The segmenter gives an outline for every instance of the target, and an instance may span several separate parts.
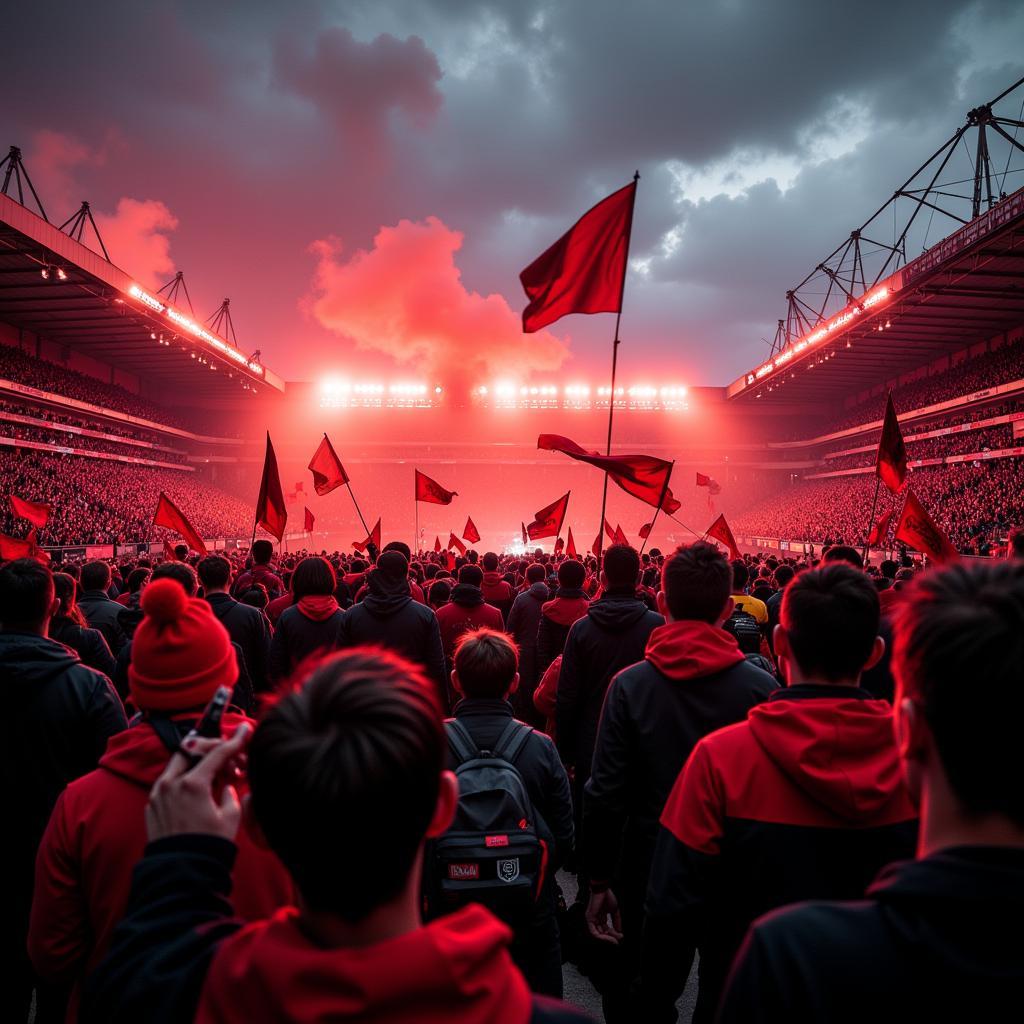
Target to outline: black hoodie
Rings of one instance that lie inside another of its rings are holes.
[[[565,763],[577,767],[577,786],[582,786],[589,775],[599,721],[605,693],[612,677],[625,667],[643,659],[648,637],[654,628],[665,623],[662,616],[649,610],[632,587],[620,591],[612,590],[591,604],[585,616],[573,624],[566,639],[557,690],[556,731],[558,747]]]
[[[1024,849],[964,846],[947,849],[916,861],[896,863],[884,869],[860,902],[806,902],[756,920],[735,962],[719,1012],[720,1022],[819,1021],[839,1022],[984,1021],[1019,1019],[1019,1000],[1024,978]]]

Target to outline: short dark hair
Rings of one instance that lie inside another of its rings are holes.
[[[805,675],[819,677],[824,682],[836,682],[858,677],[870,656],[879,627],[880,608],[877,590],[865,573],[841,562],[802,572],[784,591],[780,620],[787,633],[793,657]]]
[[[850,545],[833,545],[824,552],[822,559],[823,564],[845,563],[862,570],[864,565],[862,554]]]
[[[1012,557],[1018,559],[1024,559],[1024,528],[1017,527],[1011,530],[1008,536],[1008,541],[1010,552]]]
[[[412,561],[412,553],[409,545],[401,541],[395,540],[388,543],[384,546],[381,553],[395,551],[397,551],[405,557],[407,563]]]
[[[995,813],[1009,817],[1018,828],[1024,826],[1024,792],[1019,781],[1019,730],[1024,711],[1024,690],[1021,686],[1021,667],[1024,662],[1024,565],[1016,560],[989,563],[957,564],[923,574],[911,584],[895,618],[892,666],[899,700],[908,696],[920,702],[950,787],[967,812],[976,815]],[[975,680],[974,693],[965,695],[965,681]]]
[[[528,583],[543,582],[546,577],[546,571],[545,567],[542,563],[532,562],[526,567],[525,574],[525,578]]]
[[[662,588],[669,613],[674,620],[691,620],[715,623],[721,615],[731,592],[732,573],[729,563],[715,545],[704,541],[699,541],[689,546],[681,546],[666,559],[662,572]]]
[[[736,559],[731,562],[732,586],[732,592],[737,593],[744,590],[749,580],[749,571],[745,562],[740,559]]]
[[[604,552],[603,568],[609,588],[616,588],[635,587],[639,579],[640,560],[637,552],[632,546],[621,544],[613,544]]]
[[[165,562],[157,566],[152,572],[151,581],[168,578],[175,580],[181,584],[189,597],[195,596],[198,588],[198,581],[194,568],[186,562]]]
[[[879,566],[879,570],[882,576],[890,580],[894,580],[899,569],[899,563],[891,559],[884,559]]]
[[[585,567],[578,561],[571,559],[560,563],[557,570],[557,577],[560,586],[569,589],[578,589],[582,587],[586,577]]]
[[[36,631],[49,620],[55,594],[52,572],[47,566],[32,558],[24,558],[11,561],[0,567],[0,627],[4,632]]]
[[[483,556],[481,561],[484,569],[486,571],[492,572],[497,570],[499,562],[498,556],[496,553],[488,551]]]
[[[271,541],[264,539],[259,539],[254,542],[251,549],[252,560],[256,564],[264,565],[269,563],[273,555],[273,545]]]
[[[136,594],[143,588],[148,581],[151,575],[151,570],[147,568],[136,568],[127,577],[126,584],[129,594]]]
[[[328,560],[319,556],[310,556],[302,559],[293,571],[290,584],[292,593],[296,601],[307,596],[326,596],[333,595],[337,586],[336,573]]]
[[[248,777],[254,815],[274,852],[286,866],[309,908],[335,913],[347,922],[357,922],[398,895],[408,881],[435,809],[447,753],[437,688],[424,677],[420,668],[397,656],[383,651],[358,648],[320,660],[300,685],[277,701],[256,728],[248,752]]]
[[[181,543],[174,546],[174,553],[177,559],[183,561],[187,559],[189,554],[189,548],[187,544]]]
[[[227,559],[219,555],[210,555],[200,561],[196,567],[199,577],[205,588],[224,588],[230,580],[231,574],[231,565]]]
[[[82,568],[80,580],[83,590],[105,590],[109,587],[111,580],[111,572],[110,567],[106,562],[95,560],[86,563]]]
[[[782,589],[795,577],[796,573],[792,566],[785,564],[781,564],[774,570],[774,581],[777,588]]]
[[[499,699],[507,693],[518,670],[518,647],[507,634],[488,628],[481,628],[465,632],[460,636],[456,644],[453,664],[458,675],[461,691],[468,697]]]
[[[458,572],[458,581],[462,584],[467,584],[478,588],[481,587],[483,580],[483,571],[479,566],[467,563],[461,566]]]
[[[429,588],[428,599],[430,606],[437,608],[447,603],[450,599],[452,588],[450,581],[443,578],[437,578]]]

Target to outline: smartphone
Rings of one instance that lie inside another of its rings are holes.
[[[232,691],[227,686],[221,686],[216,691],[204,711],[202,716],[193,731],[194,735],[205,738],[221,738],[221,723],[224,712],[229,705]],[[192,768],[202,759],[195,755],[185,754]]]

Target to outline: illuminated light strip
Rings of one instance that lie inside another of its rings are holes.
[[[129,289],[129,294],[146,306],[164,315],[179,327],[217,349],[236,362],[245,367],[251,372],[262,377],[265,371],[260,364],[249,361],[243,354],[203,327],[195,322],[173,307],[162,302],[133,283]]]

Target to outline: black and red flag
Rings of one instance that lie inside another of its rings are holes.
[[[522,315],[524,332],[532,333],[571,313],[621,312],[622,298],[636,190],[635,181],[603,199],[580,218],[572,228],[521,272],[520,279],[529,302]]]
[[[256,522],[280,542],[283,538],[287,520],[287,512],[276,457],[268,430],[267,434],[265,460],[256,509]]]
[[[894,514],[894,510],[890,510],[879,518],[872,528],[867,540],[869,546],[882,543],[885,539],[887,535],[890,523]]]
[[[897,494],[903,485],[907,474],[907,453],[890,391],[888,396],[884,421],[876,461],[876,474],[892,494]]]
[[[197,552],[206,553],[207,549],[202,538],[189,521],[165,493],[161,491],[153,521],[153,525],[167,528],[181,535],[191,549]]]
[[[453,532],[450,532],[448,544],[448,549],[455,548],[460,551],[460,554],[465,555],[467,551],[466,545],[461,540],[455,536]]]
[[[311,471],[313,478],[313,483],[316,493],[321,496],[326,495],[339,486],[348,483],[349,479],[328,437],[325,433],[307,468]],[[303,490],[300,482],[296,487],[297,492]]]
[[[39,529],[45,527],[51,511],[51,506],[46,503],[27,501],[11,494],[9,500],[12,513],[15,517],[23,518]]]
[[[726,546],[729,550],[730,558],[734,560],[741,559],[742,557],[734,536],[723,514],[718,516],[706,532],[706,536],[718,541]]]
[[[378,550],[380,549],[382,532],[381,531],[381,518],[379,517],[375,525],[365,540],[360,542],[356,541],[352,542],[352,546],[361,552],[366,551],[371,545]]]
[[[577,558],[577,549],[576,549],[572,532],[571,527],[568,528],[568,540],[566,550],[566,554],[568,558]]]
[[[478,543],[481,539],[480,535],[471,518],[467,517],[467,522],[462,535],[463,539],[471,543]]]
[[[652,522],[642,525],[639,531],[639,537],[644,540],[649,539],[653,526],[653,520]]]
[[[542,509],[536,512],[534,521],[526,526],[528,537],[532,540],[538,540],[560,534],[566,513],[568,503],[571,491]]]
[[[596,452],[587,451],[570,439],[560,435],[542,434],[538,438],[538,449],[560,452],[575,460],[587,463],[605,472],[623,490],[642,501],[669,514],[675,513],[681,506],[667,485],[673,469],[673,463],[649,455],[629,454],[603,456]]]
[[[936,525],[911,489],[908,487],[903,509],[897,524],[894,535],[895,539],[908,545],[911,549],[923,552],[938,563],[957,560],[958,553],[946,534]]]
[[[309,508],[304,506],[304,531],[307,533],[311,533],[314,527],[315,519]]]
[[[458,492],[449,491],[417,469],[415,473],[415,501],[420,502],[449,505]]]

